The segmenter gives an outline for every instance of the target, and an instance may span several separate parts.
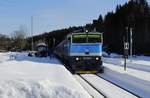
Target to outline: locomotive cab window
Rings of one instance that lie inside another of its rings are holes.
[[[77,34],[73,35],[73,37],[72,42],[75,43],[86,43],[86,35],[84,34]]]
[[[73,35],[73,37],[72,42],[75,43],[101,43],[102,41],[101,34],[77,34]]]
[[[88,37],[88,43],[101,43],[102,41],[101,35],[99,34],[89,34]]]

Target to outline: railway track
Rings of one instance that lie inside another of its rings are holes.
[[[101,78],[106,81],[120,88],[133,95],[137,97],[138,98],[143,98],[138,95],[124,88],[113,82],[109,80],[104,78],[104,77],[101,76],[96,74],[96,77],[97,75],[100,79]]]
[[[134,93],[114,83],[104,78],[99,75],[95,74],[85,74],[87,75],[82,74],[78,74],[79,77],[83,80],[90,86],[98,93],[104,98],[115,98],[113,97],[119,98],[123,98],[121,97],[128,98],[141,98],[141,97]],[[95,97],[94,94],[90,94],[92,93],[88,91],[89,94],[94,98],[98,98],[100,97]],[[96,81],[92,81],[95,79],[95,80],[99,80],[95,82]],[[85,88],[84,86],[85,90],[88,90]],[[105,89],[107,88],[111,88],[109,89]],[[114,89],[111,91],[110,89]],[[120,94],[122,93],[122,95],[118,95]],[[117,96],[119,97],[116,97]]]
[[[83,87],[92,97],[93,98],[109,98],[104,94],[102,93],[104,92],[102,92],[95,87],[93,87],[95,86],[91,84],[93,83],[91,83],[82,76],[83,75],[78,74],[76,77],[76,78],[78,81]],[[88,86],[89,86],[89,87],[88,88]]]

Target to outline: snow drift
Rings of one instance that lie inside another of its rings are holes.
[[[1,60],[0,67],[0,98],[92,98],[74,78],[70,72],[56,59],[55,58],[49,59],[51,58],[44,58],[28,57],[26,53],[1,53],[0,56]],[[15,59],[10,59],[10,55],[15,55]]]
[[[61,85],[51,83],[49,80],[33,81],[16,80],[11,80],[9,81],[1,81],[0,84],[0,98],[86,98],[86,94],[85,96],[84,94],[72,89],[66,87]]]

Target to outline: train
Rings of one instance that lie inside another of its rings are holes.
[[[36,56],[37,57],[47,57],[48,55],[48,46],[44,43],[38,43],[36,47],[35,57]]]
[[[103,73],[104,69],[102,59],[102,52],[103,38],[103,34],[99,32],[87,32],[83,31],[85,32],[80,32],[72,33],[68,34],[61,43],[57,45],[54,51],[54,54],[58,57],[66,64],[70,67],[70,69],[73,74],[80,73]]]

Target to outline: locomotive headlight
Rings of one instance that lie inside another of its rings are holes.
[[[80,60],[78,59],[80,58],[76,57],[76,61]]]
[[[96,60],[99,60],[98,56],[97,58],[96,56]]]

